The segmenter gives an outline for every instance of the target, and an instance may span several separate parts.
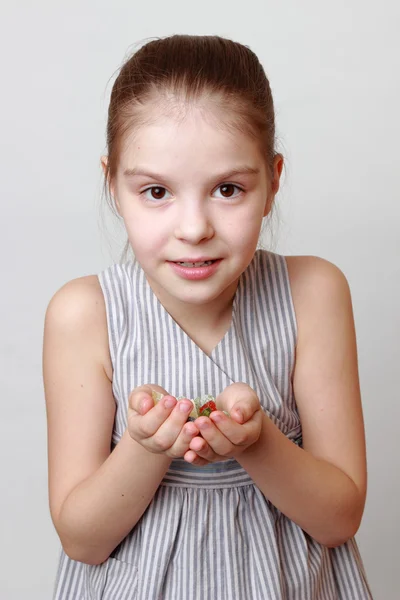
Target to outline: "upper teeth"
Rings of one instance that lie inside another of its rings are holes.
[[[212,264],[213,261],[211,260],[207,261],[201,262],[178,262],[178,264],[179,264],[186,267],[198,267],[206,265]]]

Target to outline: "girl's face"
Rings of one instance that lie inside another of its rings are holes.
[[[210,305],[229,303],[234,294],[239,276],[251,261],[257,245],[263,217],[267,215],[278,187],[283,158],[277,156],[273,189],[257,144],[249,136],[217,127],[203,118],[199,110],[193,108],[182,121],[172,117],[162,116],[154,122],[141,128],[126,146],[122,154],[118,171],[112,189],[118,210],[124,221],[131,246],[153,290],[167,309],[179,309],[182,303],[196,305]]]

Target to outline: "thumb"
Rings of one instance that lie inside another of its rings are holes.
[[[168,395],[167,391],[161,387],[155,384],[144,384],[146,385],[139,386],[132,391],[129,398],[129,407],[142,415],[146,414],[163,396]]]
[[[230,385],[222,392],[221,397],[222,402],[232,418],[241,425],[251,419],[255,412],[261,408],[259,399],[255,391],[251,387],[243,383],[239,382]]]

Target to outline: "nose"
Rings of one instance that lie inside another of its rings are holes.
[[[181,206],[177,216],[177,225],[175,229],[175,235],[177,239],[193,244],[197,244],[205,240],[212,238],[214,234],[214,229],[206,208],[202,203],[188,203],[184,206]]]

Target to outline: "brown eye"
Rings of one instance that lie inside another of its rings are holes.
[[[151,194],[154,199],[159,200],[163,198],[165,192],[165,188],[159,187],[154,187],[152,188],[151,189]]]
[[[220,187],[222,194],[226,197],[231,197],[234,192],[234,186],[231,184],[227,184]]]
[[[152,186],[143,191],[141,194],[143,194],[146,200],[147,201],[151,203],[153,201],[160,201],[166,199],[166,198],[165,194],[168,193],[166,189],[164,187],[160,186]]]
[[[238,196],[243,190],[236,185],[227,183],[229,184],[223,184],[218,187],[218,189],[222,195],[223,198],[232,198]]]

